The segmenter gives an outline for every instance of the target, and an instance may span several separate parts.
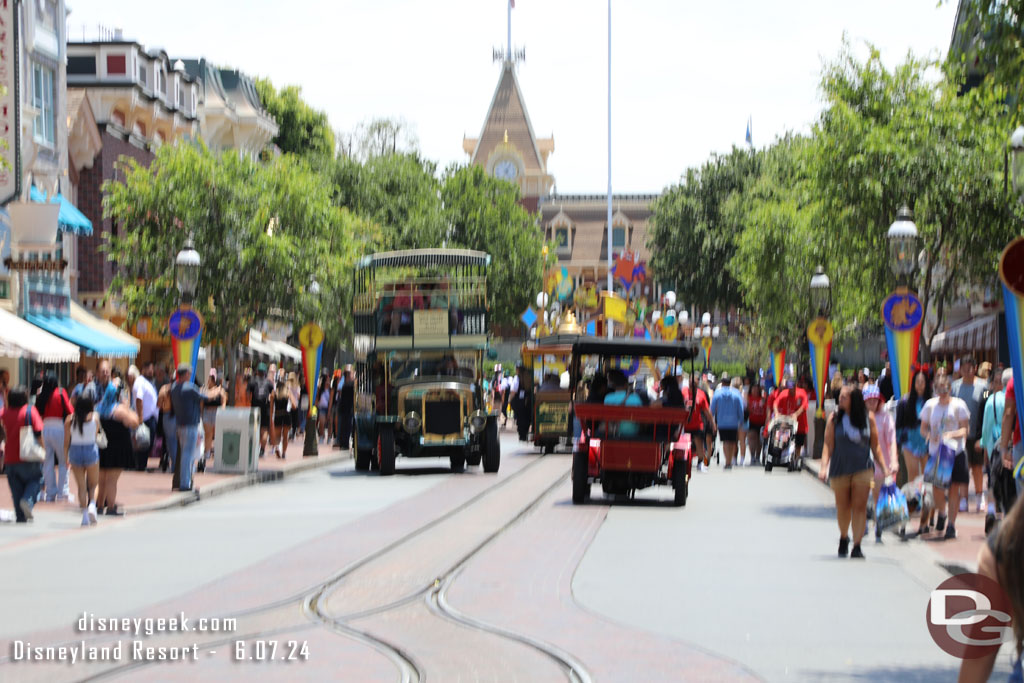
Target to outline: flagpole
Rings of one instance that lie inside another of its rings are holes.
[[[612,164],[611,95],[611,0],[608,0],[608,101],[607,105],[608,127],[608,159],[607,208],[607,295],[611,296],[613,291],[612,255],[613,241],[612,216]],[[612,338],[612,322],[606,319],[607,337]]]
[[[507,5],[507,12],[508,16],[507,27],[507,60],[511,62],[512,58],[511,37],[511,12],[513,5],[513,0],[508,0]]]

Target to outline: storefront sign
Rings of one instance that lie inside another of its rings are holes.
[[[552,402],[539,402],[537,408],[537,417],[536,434],[541,435],[565,435],[568,431],[570,408],[570,403]]]
[[[0,138],[3,142],[0,146],[0,157],[3,161],[3,168],[0,168],[0,204],[5,204],[20,194],[21,177],[20,112],[20,93],[19,36],[18,15],[15,0],[0,0]]]

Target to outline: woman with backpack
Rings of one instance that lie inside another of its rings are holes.
[[[94,410],[94,393],[90,388],[81,392],[76,399],[74,410],[65,420],[64,429],[63,453],[66,461],[70,463],[72,473],[76,482],[80,507],[83,512],[82,526],[95,525],[97,520],[96,493],[99,480],[99,451],[96,437],[106,438],[102,431],[98,414]]]
[[[69,491],[68,466],[64,445],[65,441],[65,420],[73,411],[67,392],[59,386],[57,376],[52,372],[48,372],[44,377],[42,387],[35,406],[43,416],[43,440],[46,451],[46,457],[43,467],[45,501],[50,502],[61,500],[74,501]],[[55,467],[59,468],[59,474],[55,475]]]

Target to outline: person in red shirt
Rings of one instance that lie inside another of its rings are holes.
[[[808,427],[807,415],[808,399],[806,391],[800,386],[795,384],[790,380],[787,384],[786,388],[778,392],[773,407],[773,417],[785,415],[795,418],[797,422],[797,433],[794,441],[795,447],[795,456],[798,462],[806,442]]]
[[[761,441],[761,432],[764,427],[768,412],[768,399],[764,394],[760,384],[753,383],[747,397],[747,410],[749,425],[749,429],[747,433],[748,443],[748,448],[751,454],[751,464],[760,464],[760,456],[762,448]]]
[[[710,403],[706,392],[699,387],[699,377],[695,374],[691,380],[690,385],[682,389],[684,404],[691,411],[689,420],[685,426],[686,433],[690,435],[695,456],[700,464],[701,471],[707,471],[708,457],[705,447],[705,427],[710,425],[710,430],[713,434],[715,430],[714,420],[710,410]]]
[[[20,455],[20,443],[21,427],[31,425],[36,441],[42,446],[43,421],[37,410],[28,404],[28,389],[24,386],[17,386],[9,391],[5,405],[0,411],[0,416],[6,436],[6,444],[4,457],[5,471],[15,506],[16,521],[21,524],[33,519],[32,509],[41,488],[42,478],[42,464],[38,462],[22,462]]]
[[[1011,377],[1005,387],[1005,403],[999,447],[1003,460],[1003,466],[1009,468],[1014,472],[1018,498],[1024,494],[1024,488],[1021,477],[1017,473],[1016,469],[1024,458],[1024,450],[1022,446],[1021,425],[1017,423],[1016,414],[1016,399],[1014,391],[1014,377]],[[1012,452],[1010,447],[1011,429],[1012,431]]]
[[[65,457],[64,440],[64,424],[66,417],[73,412],[67,392],[59,386],[57,376],[50,372],[45,375],[42,388],[35,404],[41,407],[43,422],[43,442],[46,449],[46,458],[43,468],[45,501],[50,502],[57,500],[74,500],[69,492],[68,465]],[[55,475],[55,467],[59,468],[59,475]]]

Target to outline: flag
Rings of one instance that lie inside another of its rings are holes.
[[[752,120],[749,116],[746,130],[745,141],[748,145],[752,146]]]

